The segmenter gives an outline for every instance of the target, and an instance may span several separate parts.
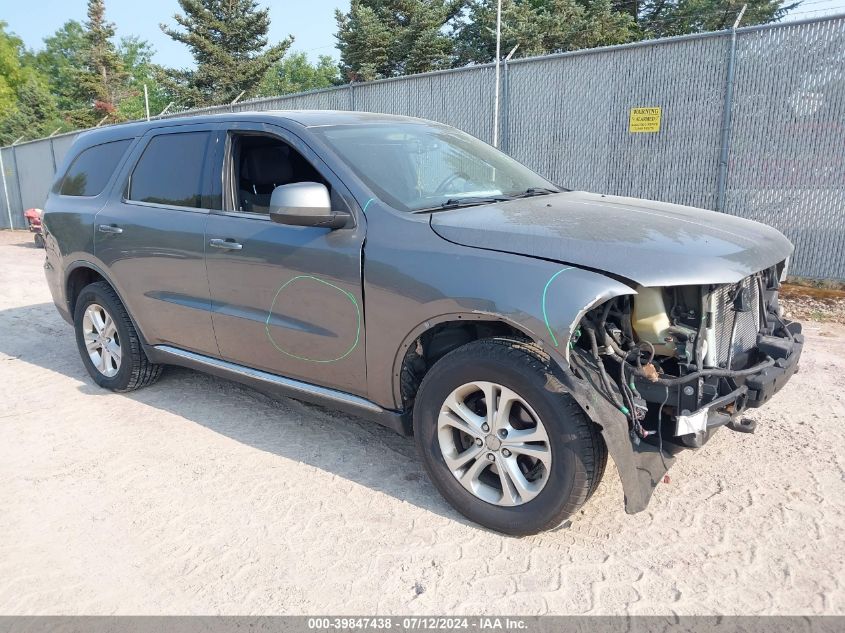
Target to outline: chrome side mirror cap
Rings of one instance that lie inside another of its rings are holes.
[[[280,224],[337,229],[346,227],[351,222],[351,215],[344,211],[333,211],[328,187],[320,183],[310,182],[299,182],[276,187],[272,193],[270,202],[269,213],[271,220]]]

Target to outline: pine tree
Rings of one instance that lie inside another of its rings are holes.
[[[744,5],[747,5],[742,20],[743,26],[776,22],[801,3],[801,0],[793,2],[782,0],[642,0],[638,5],[638,22],[645,37],[663,37],[691,33],[722,30],[730,28]]]
[[[336,10],[338,48],[341,54],[341,69],[347,81],[364,81],[449,68],[454,62],[454,44],[448,32],[457,19],[464,5],[464,0],[352,0],[350,10],[346,13]]]
[[[87,20],[85,24],[85,39],[84,64],[77,81],[80,99],[90,106],[74,113],[73,119],[79,124],[89,124],[106,116],[114,116],[119,102],[127,93],[127,83],[129,76],[124,67],[120,56],[112,40],[115,34],[114,24],[105,20],[105,0],[88,0]]]
[[[505,54],[518,44],[517,57],[526,57],[627,42],[637,38],[634,17],[613,6],[610,0],[503,0],[502,11],[501,54]],[[456,51],[459,63],[484,63],[494,61],[497,0],[470,0],[466,20],[456,32]]]
[[[175,14],[174,19],[183,30],[171,28],[164,24],[160,25],[165,34],[189,47],[196,63],[196,69],[167,70],[162,78],[167,88],[174,94],[181,105],[194,107],[228,103],[234,99],[243,91],[246,98],[254,95],[269,68],[280,60],[293,42],[292,36],[268,48],[269,9],[259,9],[255,0],[178,0],[184,14]]]

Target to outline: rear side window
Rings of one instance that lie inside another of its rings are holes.
[[[210,132],[187,132],[160,135],[152,138],[145,149],[130,178],[127,198],[130,200],[155,204],[194,208],[212,208],[212,186],[209,178],[204,178],[204,164],[210,137]]]
[[[62,179],[59,191],[60,195],[90,197],[99,195],[103,190],[114,172],[123,155],[131,142],[131,138],[107,143],[91,147],[81,152],[73,161]]]

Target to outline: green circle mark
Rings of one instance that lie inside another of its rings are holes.
[[[265,322],[265,332],[272,345],[281,353],[293,358],[304,361],[318,363],[328,363],[340,361],[353,352],[359,343],[361,326],[361,317],[359,305],[354,295],[331,283],[322,279],[309,275],[299,275],[291,279],[282,285],[276,292]],[[354,342],[344,353],[336,358],[330,359],[313,359],[291,353],[280,346],[272,337],[269,327],[278,297],[285,288],[294,282],[302,279],[314,281],[332,288],[340,292],[348,298],[355,308],[356,314],[356,333]]]
[[[541,304],[544,321],[547,329],[552,339],[552,341],[555,347],[559,347],[558,341],[551,327],[548,317],[546,304],[548,291],[551,284],[557,276],[566,271],[571,269],[573,267],[566,267],[553,274],[546,283],[543,290]]]

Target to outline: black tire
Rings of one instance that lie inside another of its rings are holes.
[[[137,332],[125,308],[115,292],[108,283],[101,281],[89,285],[83,288],[77,299],[74,312],[74,325],[77,344],[84,366],[95,382],[101,387],[118,392],[129,392],[153,384],[160,376],[164,366],[151,363],[144,352]],[[91,360],[85,346],[83,335],[83,320],[86,308],[95,303],[101,305],[111,315],[116,327],[122,350],[120,367],[114,376],[108,377],[99,371]]]
[[[447,354],[428,371],[418,391],[413,414],[415,441],[419,454],[434,485],[452,506],[473,522],[503,533],[520,536],[533,534],[556,527],[581,507],[594,492],[603,474],[607,458],[606,447],[598,429],[569,394],[557,376],[559,370],[538,347],[529,342],[496,338],[472,342]],[[472,381],[488,381],[497,383],[515,391],[534,409],[546,428],[552,456],[549,479],[537,496],[522,505],[503,506],[483,501],[462,486],[446,465],[438,442],[437,421],[444,400],[455,389]]]

